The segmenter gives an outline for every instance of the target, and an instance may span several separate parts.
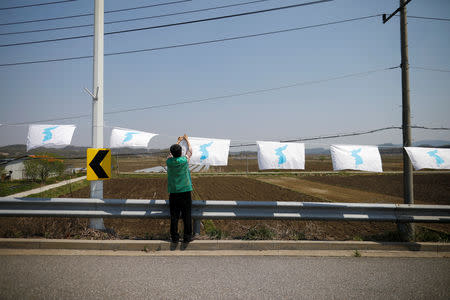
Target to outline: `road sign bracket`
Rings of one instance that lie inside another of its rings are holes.
[[[95,92],[95,96],[88,88],[84,88],[85,91],[91,96],[94,101],[98,100],[98,94],[99,88],[97,87]]]

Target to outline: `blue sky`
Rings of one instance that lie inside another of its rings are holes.
[[[105,57],[104,96],[104,111],[153,106],[200,99],[331,78],[349,74],[398,66],[400,62],[400,43],[399,18],[395,17],[385,25],[379,17],[353,22],[233,41],[134,54]],[[162,134],[150,142],[150,147],[160,148],[169,146],[182,133],[197,137],[228,138],[235,144],[260,140],[279,140],[367,130],[389,126],[401,126],[401,72],[399,68],[365,75],[212,101],[109,115],[105,115],[105,146],[109,143],[110,128],[115,126]],[[395,11],[399,3],[395,0],[337,0],[330,2],[255,15],[173,27],[105,36],[105,53],[167,46],[293,28]],[[0,67],[0,86],[1,94],[0,124],[8,124],[49,119],[91,113],[91,97],[83,91],[84,86],[92,89],[92,59],[6,67]],[[433,127],[450,127],[450,74],[411,68],[410,75],[412,124]],[[450,22],[410,19],[408,23],[410,66],[450,70]],[[0,64],[25,61],[92,55],[93,39],[89,38],[49,43],[0,48]],[[124,23],[105,25],[105,32],[179,22],[307,2],[308,1],[271,1],[212,11]],[[4,23],[93,12],[93,0],[80,0],[62,4],[0,11],[0,23]],[[188,2],[125,12],[105,14],[105,22],[246,2],[245,0],[222,1],[193,0]],[[367,135],[306,143],[310,146],[324,147],[330,143],[359,144],[401,143],[401,130]],[[450,18],[450,0],[413,0],[408,6],[408,15]],[[79,28],[59,31],[0,36],[0,44],[91,34],[94,28]],[[0,33],[93,23],[91,16],[64,20],[16,25],[0,26]],[[72,144],[89,146],[91,142],[91,117],[44,123],[49,124],[74,124],[78,126]],[[0,145],[26,143],[27,126],[0,126]],[[105,0],[105,11],[171,1],[131,1]],[[450,131],[427,131],[413,129],[413,140],[450,139]],[[1,1],[1,7],[28,4],[32,1]]]

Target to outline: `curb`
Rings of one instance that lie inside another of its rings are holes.
[[[178,249],[184,250],[203,251],[251,250],[264,251],[304,250],[313,251],[319,250],[338,251],[344,250],[381,251],[420,251],[440,253],[450,252],[450,243],[419,243],[381,242],[359,241],[257,241],[229,240],[196,240],[186,245],[179,243],[175,247],[169,241],[153,240],[76,240],[54,239],[19,239],[0,238],[0,249],[49,249],[72,250],[102,250],[125,251],[166,251]]]

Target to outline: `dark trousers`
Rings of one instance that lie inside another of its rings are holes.
[[[192,227],[191,208],[192,204],[191,193],[189,190],[189,192],[175,193],[170,193],[169,197],[170,213],[170,221],[171,219],[170,228],[170,234],[173,241],[179,241],[178,226],[178,222],[181,214],[182,221],[183,219],[184,229],[183,238],[188,241],[192,236]]]

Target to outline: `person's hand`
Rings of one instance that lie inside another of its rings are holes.
[[[184,138],[185,137],[182,136],[178,137],[178,142],[181,142]]]
[[[187,140],[188,138],[187,134],[184,134],[183,138]]]

